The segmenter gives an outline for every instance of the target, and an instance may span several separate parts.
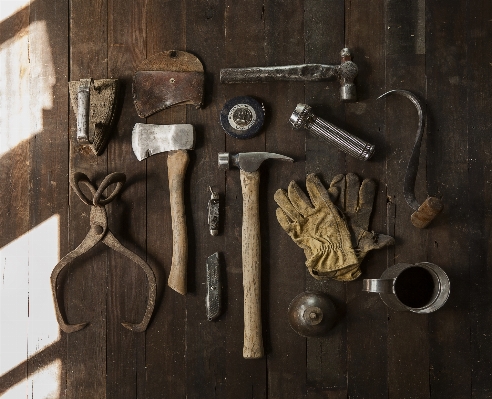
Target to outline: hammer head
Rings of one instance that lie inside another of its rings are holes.
[[[188,124],[160,125],[136,123],[132,132],[132,148],[138,160],[140,161],[150,156],[158,153],[176,150],[191,150],[194,148],[195,134],[193,125]]]
[[[228,153],[218,153],[218,162],[219,168],[224,169],[229,169],[231,164],[246,172],[252,172],[256,171],[265,160],[270,159],[276,159],[293,162],[292,158],[282,155],[274,153],[264,152],[249,152],[245,153],[232,154]]]
[[[350,51],[347,47],[341,50],[341,63],[338,70],[338,77],[340,84],[340,97],[341,101],[346,102],[353,102],[357,101],[356,87],[355,86],[354,81],[358,73],[358,68],[356,64],[352,61],[352,56]]]

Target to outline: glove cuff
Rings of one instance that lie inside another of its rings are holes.
[[[338,248],[323,246],[322,248],[306,260],[306,265],[311,275],[318,280],[332,278],[337,275],[339,270],[349,267],[353,267],[358,265],[358,260],[354,250],[350,247],[343,248],[339,247]]]

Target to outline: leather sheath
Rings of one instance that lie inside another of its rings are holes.
[[[166,52],[159,53],[143,62],[136,71],[133,78],[133,98],[137,113],[140,117],[144,118],[169,107],[182,104],[193,104],[197,108],[201,108],[203,101],[204,75],[203,67],[198,58],[187,52],[171,50]]]
[[[180,104],[193,104],[198,108],[201,106],[203,93],[203,73],[197,72],[178,72],[156,71],[138,71],[134,77],[134,87],[139,87],[134,93],[134,101],[137,112],[140,117],[147,117],[161,110]]]

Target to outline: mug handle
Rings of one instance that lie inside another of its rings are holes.
[[[377,293],[385,293],[390,294],[394,293],[394,283],[395,279],[363,279],[363,291]]]

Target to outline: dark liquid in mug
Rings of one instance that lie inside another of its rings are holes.
[[[410,267],[401,272],[401,273],[397,278],[395,284],[395,291],[396,295],[401,302],[407,306],[415,308],[420,308],[429,304],[433,298],[434,292],[434,281],[432,276],[427,269],[420,267]]]

